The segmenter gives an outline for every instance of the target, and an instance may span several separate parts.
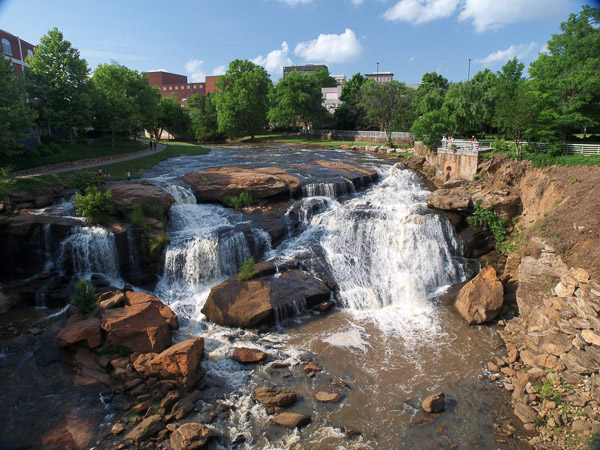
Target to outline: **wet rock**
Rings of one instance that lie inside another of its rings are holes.
[[[88,448],[95,433],[92,423],[79,417],[74,413],[69,413],[64,419],[60,421],[58,425],[51,429],[42,439],[42,445],[44,449],[83,449]]]
[[[339,402],[343,397],[342,395],[338,393],[322,392],[318,392],[315,396],[316,400],[320,402],[335,403]]]
[[[191,393],[182,399],[177,402],[173,407],[171,413],[175,418],[176,420],[180,420],[187,416],[195,407],[195,402],[200,398],[201,394],[200,390],[196,390]]]
[[[104,295],[104,298],[99,302],[99,306],[103,309],[107,309],[119,307],[123,306],[125,299],[126,299],[125,294],[121,293],[108,292],[104,294],[110,294],[108,295]]]
[[[418,427],[428,425],[433,423],[435,419],[433,416],[429,415],[425,415],[417,418],[411,421],[410,424],[411,427]]]
[[[243,364],[259,363],[265,361],[267,357],[267,353],[260,350],[252,348],[236,347],[233,351],[231,358]]]
[[[422,402],[422,406],[423,410],[429,413],[437,413],[442,412],[445,408],[445,393],[437,393],[429,396]]]
[[[203,424],[193,423],[186,423],[177,428],[172,434],[170,438],[170,444],[173,450],[196,450],[205,448],[211,435],[210,429]]]
[[[160,314],[168,325],[171,330],[175,330],[179,329],[178,317],[171,309],[170,307],[165,304],[158,298],[150,294],[143,292],[134,292],[130,291],[126,293],[125,305],[130,306],[148,303],[152,304],[156,308],[157,308]]]
[[[143,420],[132,430],[125,436],[125,439],[133,441],[135,443],[139,443],[152,437],[156,435],[163,429],[164,425],[164,420],[162,416],[156,415],[151,415],[151,416]]]
[[[160,407],[165,409],[166,411],[169,408],[176,402],[180,399],[180,395],[178,391],[174,390],[167,392],[167,394],[163,398],[160,403]]]
[[[425,157],[414,155],[404,159],[403,162],[405,166],[411,169],[418,169],[422,168],[424,163],[425,163],[426,159]]]
[[[312,421],[310,417],[302,414],[296,413],[284,412],[270,419],[275,424],[289,428],[299,428],[306,425]]]
[[[159,187],[148,183],[139,183],[120,183],[111,185],[112,197],[113,203],[116,211],[125,217],[131,211],[136,204],[140,204],[146,206],[160,206],[166,213],[175,202],[175,199],[168,193]]]
[[[36,336],[42,333],[42,330],[38,328],[31,328],[27,331],[29,331],[29,333],[35,336]]]
[[[251,281],[239,282],[236,274],[219,285],[212,288],[202,312],[210,320],[221,325],[246,328],[255,327],[260,324],[274,322],[276,310],[283,316],[291,314],[299,308],[309,308],[321,302],[328,300],[330,295],[330,290],[324,282],[310,275],[299,270],[288,270],[275,277],[276,268],[270,263],[261,263],[256,265],[257,275]]]
[[[426,200],[428,206],[431,207],[442,210],[451,211],[466,211],[472,205],[470,192],[463,186],[450,189],[439,189],[431,193]]]
[[[203,357],[204,345],[204,338],[200,337],[186,340],[178,343],[170,347],[159,354],[154,353],[140,354],[134,362],[134,369],[146,377],[157,376],[164,380],[174,380],[181,386],[185,388],[190,388],[200,379],[201,373],[200,363]]]
[[[331,381],[334,385],[342,389],[351,389],[351,388],[350,384],[343,380],[339,378],[332,378]]]
[[[125,430],[125,426],[124,425],[120,423],[116,423],[111,429],[111,433],[115,435],[117,435],[121,433]]]
[[[66,327],[59,332],[57,336],[60,347],[66,347],[81,342],[91,348],[96,348],[102,344],[101,327],[101,320],[95,317],[93,317],[82,320],[69,321]]]
[[[307,373],[309,374],[312,373],[314,374],[315,373],[323,370],[323,368],[319,365],[315,363],[311,362],[309,362],[309,363],[305,365],[303,370]]]
[[[454,306],[469,325],[478,324],[490,321],[497,317],[502,308],[503,302],[503,285],[498,279],[495,269],[491,266],[486,266],[478,275],[461,289],[458,295]]]
[[[274,387],[259,387],[254,390],[254,399],[258,402],[270,407],[283,407],[288,406],[296,402],[297,398],[296,394],[293,391]]]

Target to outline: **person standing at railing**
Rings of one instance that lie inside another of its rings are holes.
[[[446,136],[444,135],[442,139],[442,148],[446,148],[448,143],[448,140]]]

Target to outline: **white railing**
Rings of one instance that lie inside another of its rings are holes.
[[[578,144],[569,143],[565,144],[562,144],[563,150],[565,154],[576,154],[588,156],[592,156],[596,155],[600,156],[600,145],[596,144]],[[551,145],[550,143],[537,143],[519,142],[519,145],[525,147],[531,145],[536,146],[539,151],[543,152],[547,152]]]
[[[486,151],[491,149],[492,142],[490,141],[473,142],[464,140],[441,140],[441,149],[446,150],[468,150],[473,152]]]
[[[311,134],[318,135],[326,135],[330,134],[334,136],[351,137],[380,138],[387,139],[387,136],[385,132],[375,131],[366,131],[344,130],[314,130]],[[413,139],[413,134],[406,132],[391,132],[391,139]]]

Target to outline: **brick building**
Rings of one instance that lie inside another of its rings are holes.
[[[188,83],[187,76],[160,71],[155,72],[148,72],[149,81],[149,85],[158,87],[163,97],[169,97],[175,95],[178,99],[181,105],[185,107],[188,99],[194,94],[198,94],[204,96],[209,93],[217,90],[215,85],[217,76],[206,76],[206,82],[194,82]]]
[[[296,71],[307,74],[314,74],[315,71],[319,69],[328,69],[327,65],[317,65],[307,64],[309,65],[293,66],[287,66],[283,67],[283,75],[284,77],[293,71]]]
[[[22,75],[24,67],[28,67],[28,65],[25,61],[26,56],[32,56],[35,49],[35,46],[3,30],[0,30],[0,38],[2,46],[1,51],[3,56],[11,61],[13,65],[15,73],[18,75]]]
[[[372,79],[381,84],[388,82],[393,81],[393,72],[376,72],[372,73],[363,75],[367,78]]]

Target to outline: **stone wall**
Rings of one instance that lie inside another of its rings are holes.
[[[436,178],[460,179],[469,180],[476,174],[479,163],[479,158],[478,154],[471,152],[463,152],[459,150],[455,151],[438,149],[437,153],[431,150],[421,142],[414,142],[414,154],[418,156],[422,156],[426,158],[428,163],[435,168],[436,174]]]

